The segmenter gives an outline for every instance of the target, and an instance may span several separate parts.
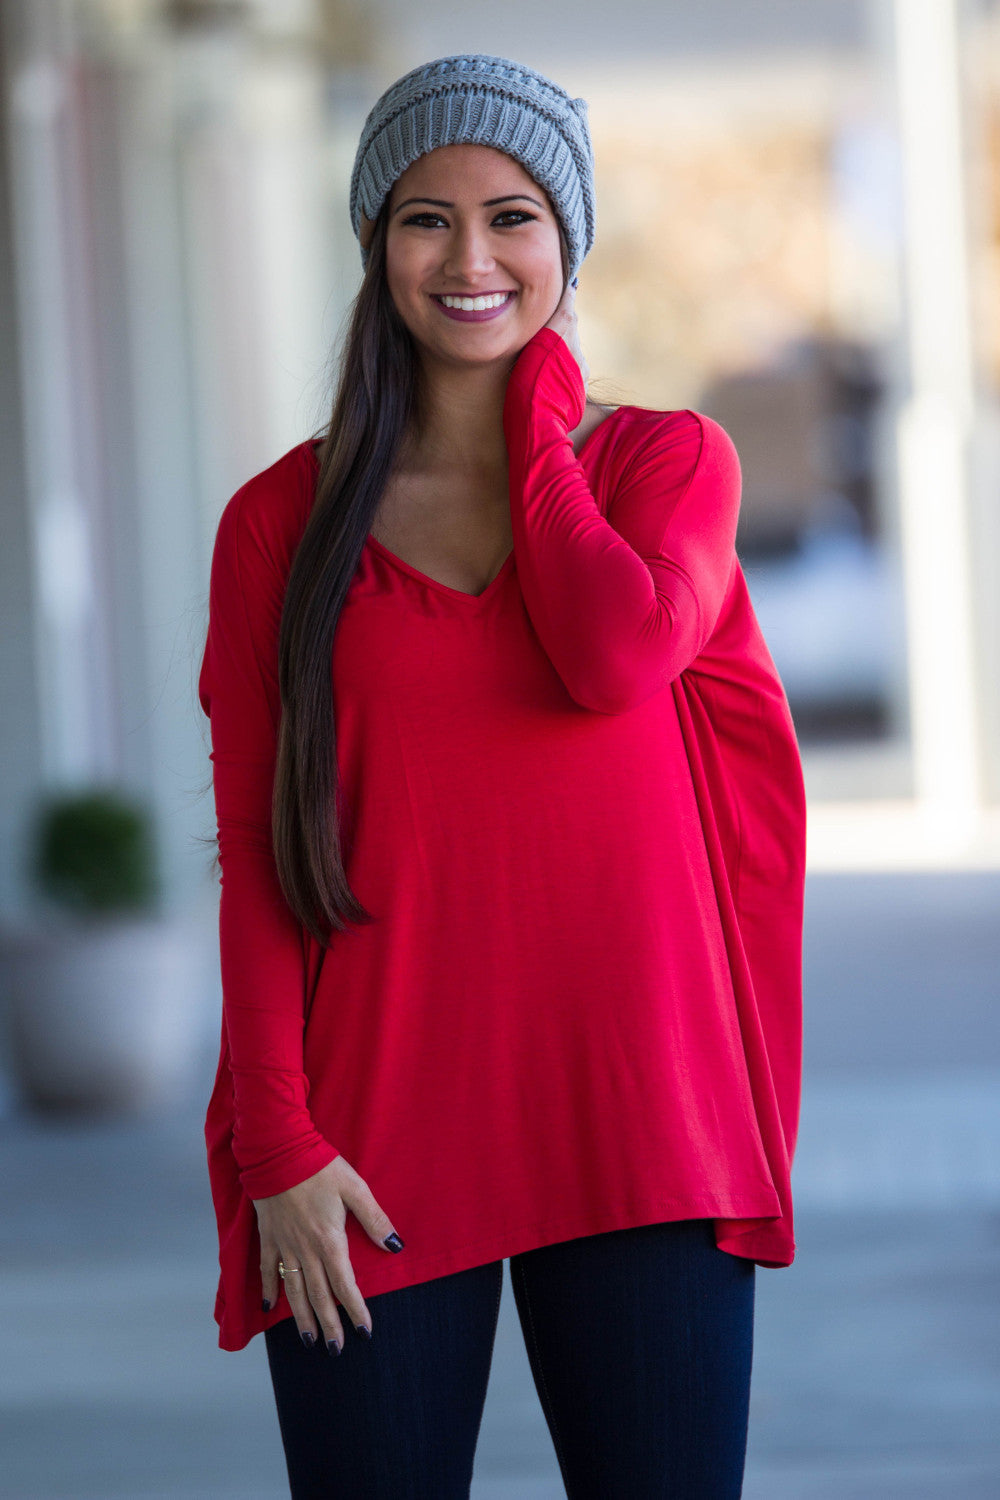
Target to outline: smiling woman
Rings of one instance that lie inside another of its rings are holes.
[[[391,295],[407,327],[421,347],[421,359],[480,363],[515,356],[551,315],[565,290],[565,265],[559,221],[549,200],[516,159],[488,145],[445,145],[414,161],[393,184],[388,201],[388,238],[384,263]],[[453,324],[490,323],[490,338],[454,339]]]
[[[224,1027],[205,1130],[222,1265],[216,1309],[222,1347],[237,1350],[263,1331],[293,1496],[468,1497],[506,1259],[537,1390],[573,1500],[738,1497],[747,1443],[755,1265],[786,1266],[794,1256],[790,1171],[798,1121],[804,804],[797,748],[785,697],[753,614],[735,550],[740,464],[726,432],[703,414],[590,403],[575,310],[575,277],[594,240],[593,162],[584,103],[531,69],[502,58],[458,55],[412,70],[375,103],[361,134],[349,198],[364,263],[328,429],[248,481],[224,509],[216,541],[200,701],[210,719],[223,884],[219,918]],[[594,1337],[595,1318],[613,1323],[614,1338]]]
[[[463,381],[473,376],[482,395],[496,394],[497,379],[490,366],[504,359],[509,365],[529,339],[551,317],[562,297],[566,283],[559,222],[549,200],[517,160],[492,147],[473,144],[452,144],[420,157],[401,174],[390,191],[387,209],[386,277],[393,302],[418,346],[424,381],[437,382],[446,376],[440,366],[460,367]],[[469,323],[476,325],[476,333],[462,333]]]

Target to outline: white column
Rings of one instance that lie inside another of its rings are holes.
[[[329,356],[345,308],[335,289],[343,247],[331,224],[331,195],[340,195],[346,220],[347,183],[331,184],[326,171],[332,124],[322,63],[303,36],[261,34],[235,27],[224,36],[193,31],[175,41],[177,163],[190,317],[200,487],[213,531],[221,505],[238,486],[324,422],[328,415]]]
[[[86,154],[82,147],[85,108],[71,29],[57,6],[45,2],[6,19],[9,48],[9,128],[17,324],[21,381],[24,397],[24,453],[31,522],[29,567],[34,579],[35,616],[25,627],[34,629],[41,731],[39,778],[68,784],[109,776],[116,770],[118,751],[113,710],[114,675],[109,612],[102,606],[109,584],[104,566],[95,412],[100,400],[96,378],[93,309],[95,291]]]
[[[967,230],[956,0],[889,0],[898,115],[903,209],[903,305],[906,383],[897,418],[901,542],[907,619],[909,692],[916,796],[925,813],[956,833],[972,821],[983,794],[976,693],[973,575],[970,536],[970,445],[974,416],[973,368],[969,306]]]

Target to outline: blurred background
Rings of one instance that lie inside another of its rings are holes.
[[[325,423],[338,338],[361,272],[346,199],[358,131],[380,90],[416,63],[459,50],[514,55],[588,99],[597,166],[597,242],[581,273],[578,310],[597,399],[708,412],[734,437],[745,477],[739,552],[800,733],[810,802],[804,1115],[795,1168],[800,1250],[793,1268],[758,1274],[758,1327],[746,1492],[749,1497],[996,1496],[1000,1481],[1000,505],[1000,2],[991,0],[637,0],[447,5],[441,0],[2,0],[0,7],[0,612],[0,1165],[6,1189],[0,1243],[6,1291],[0,1351],[1,1496],[276,1497],[287,1491],[260,1339],[238,1356],[215,1349],[215,1244],[200,1128],[215,1066],[219,1018],[208,728],[197,701],[212,542],[223,505],[240,484]],[[473,1493],[477,1500],[547,1500],[563,1493],[506,1291]]]

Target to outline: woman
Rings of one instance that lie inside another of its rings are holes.
[[[221,865],[222,1051],[205,1127],[220,1236],[219,1344],[237,1350],[263,1330],[293,1497],[468,1495],[506,1259],[541,1404],[570,1497],[739,1496],[746,1451],[755,1265],[787,1266],[794,1254],[789,1174],[798,1120],[803,802],[798,753],[784,695],[753,616],[734,549],[740,470],[730,438],[707,416],[589,403],[574,308],[576,273],[594,238],[594,193],[586,105],[534,71],[502,58],[458,55],[413,70],[377,101],[363,129],[350,189],[364,267],[326,441],[301,443],[232,497],[218,525],[200,695],[211,722]]]

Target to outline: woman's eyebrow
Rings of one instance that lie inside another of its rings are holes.
[[[399,213],[402,209],[413,204],[420,203],[430,204],[437,207],[452,208],[456,205],[451,201],[434,199],[423,197],[415,197],[403,201],[393,212],[394,215]],[[521,194],[509,195],[484,201],[481,206],[495,206],[502,203],[522,199],[540,208],[544,208],[543,204],[529,195]]]

